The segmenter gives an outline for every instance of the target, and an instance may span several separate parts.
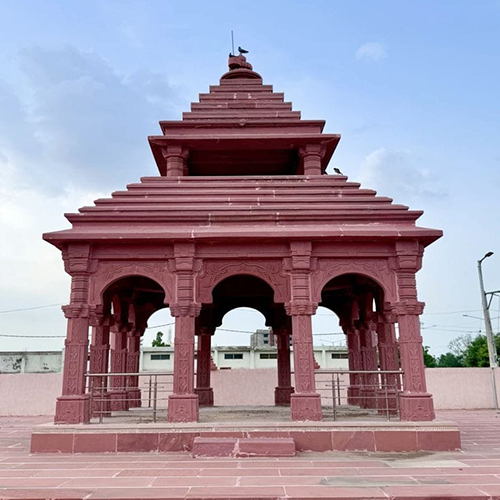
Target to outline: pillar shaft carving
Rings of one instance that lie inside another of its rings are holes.
[[[292,317],[292,335],[295,382],[295,391],[291,397],[292,420],[322,420],[321,400],[319,394],[315,390],[315,378],[311,316],[316,312],[317,304],[311,301],[311,294],[312,246],[310,242],[301,242],[291,242],[290,246],[291,264],[290,274],[291,288],[291,301],[285,305],[286,313]]]
[[[65,269],[71,276],[71,285],[70,304],[62,308],[67,320],[67,333],[65,344],[62,396],[58,398],[56,406],[55,423],[87,423],[90,419],[89,395],[85,394],[88,351],[89,317],[90,313],[88,304],[89,288],[89,277],[91,273],[90,244],[71,244],[63,252],[63,259],[65,263]]]
[[[426,390],[425,373],[425,367],[423,357],[423,349],[419,316],[423,311],[424,303],[418,301],[415,274],[421,266],[422,249],[417,243],[409,242],[401,242],[396,246],[397,258],[397,278],[399,302],[394,305],[394,310],[397,315],[399,327],[399,342],[401,362],[401,366],[404,372],[403,379],[403,392],[400,398],[401,419],[406,420],[416,421],[423,420],[431,420],[435,419],[432,397]]]
[[[213,406],[213,391],[211,387],[211,341],[215,328],[213,327],[200,327],[197,332],[198,342],[197,358],[196,381],[196,387],[195,392],[198,396],[200,406]]]
[[[174,253],[173,270],[176,276],[175,303],[170,305],[171,313],[175,318],[174,369],[173,394],[169,396],[168,419],[172,422],[190,422],[198,420],[199,399],[194,390],[194,348],[195,326],[196,317],[200,314],[201,306],[195,302],[194,286],[197,269],[197,262],[195,258],[195,245],[191,243],[183,243],[174,245]]]

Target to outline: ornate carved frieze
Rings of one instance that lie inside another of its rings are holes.
[[[288,280],[283,271],[282,260],[239,261],[241,260],[234,261],[204,260],[203,267],[197,278],[197,301],[201,303],[212,303],[212,292],[216,285],[222,280],[231,276],[245,274],[251,275],[262,279],[274,289],[274,302],[281,303],[289,301]]]
[[[325,285],[331,280],[344,274],[359,274],[367,276],[377,282],[383,288],[386,301],[392,302],[397,300],[396,273],[390,267],[388,259],[359,259],[355,258],[345,259],[330,259],[320,258],[317,262],[316,270],[311,274],[312,288],[312,295],[314,300],[321,301],[321,292]]]

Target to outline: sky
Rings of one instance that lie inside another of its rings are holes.
[[[483,263],[486,290],[500,290],[499,190],[500,186],[500,102],[498,90],[500,78],[500,0],[428,0],[276,1],[184,1],[1,0],[0,11],[0,251],[0,350],[59,350],[63,345],[66,324],[59,306],[69,301],[69,278],[64,272],[59,251],[41,240],[42,233],[70,227],[63,215],[157,171],[146,138],[159,133],[158,120],[180,118],[182,112],[225,73],[233,29],[236,43],[249,50],[248,59],[257,71],[307,119],[326,119],[325,132],[343,134],[328,171],[338,166],[351,179],[424,213],[418,225],[442,229],[445,236],[426,249],[423,268],[418,274],[419,298],[427,303],[421,326],[424,340],[434,354],[442,354],[456,336],[484,331],[476,263],[488,251],[497,252]],[[251,309],[229,312],[214,340],[217,345],[248,345],[250,332],[265,325],[262,315]],[[342,342],[337,319],[321,308],[313,321],[316,344]],[[161,310],[151,318],[144,343],[148,346],[157,330],[168,331],[169,313]],[[495,297],[491,306],[494,330],[499,332],[500,303]]]

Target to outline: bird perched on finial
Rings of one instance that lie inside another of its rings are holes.
[[[238,49],[239,53],[241,54],[245,54],[249,52],[249,51],[244,49],[239,46]]]
[[[338,175],[344,175],[340,170],[339,168],[334,168],[334,172]]]

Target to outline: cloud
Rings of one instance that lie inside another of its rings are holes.
[[[42,240],[42,233],[67,228],[69,224],[62,215],[66,212],[76,212],[79,207],[92,204],[94,199],[108,196],[113,189],[123,189],[127,183],[137,181],[141,176],[158,174],[147,141],[147,135],[159,133],[158,120],[173,118],[179,102],[179,89],[170,85],[167,75],[144,70],[122,75],[97,53],[83,51],[71,46],[50,49],[34,47],[20,51],[18,61],[24,83],[15,87],[0,80],[0,205],[1,263],[0,294],[4,310],[49,304],[66,303],[69,297],[69,277],[65,274],[59,250]],[[28,312],[0,315],[0,333],[37,334],[64,334],[64,319],[58,307]],[[10,339],[9,348],[49,349],[62,347],[62,340],[46,341]]]
[[[430,169],[423,167],[415,166],[413,156],[408,151],[394,150],[388,150],[384,148],[380,148],[366,156],[361,167],[360,178],[363,187],[376,189],[381,195],[393,197],[403,202],[424,200],[438,200],[446,197],[447,193],[441,188],[438,180]]]
[[[369,60],[377,62],[378,61],[387,58],[388,56],[385,46],[379,42],[369,42],[360,46],[357,50],[355,55],[357,60]]]
[[[145,70],[126,75],[121,74],[97,53],[82,51],[70,45],[53,49],[34,47],[22,50],[19,55],[19,66],[26,80],[31,102],[21,102],[22,111],[26,116],[25,121],[34,129],[33,136],[20,149],[30,150],[35,142],[39,150],[36,159],[21,166],[29,171],[35,181],[46,189],[57,190],[70,183],[91,189],[97,187],[119,188],[143,175],[154,175],[156,172],[146,137],[159,132],[157,120],[173,118],[179,96],[178,89],[170,85],[166,75]],[[0,117],[0,131],[4,121]]]

